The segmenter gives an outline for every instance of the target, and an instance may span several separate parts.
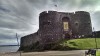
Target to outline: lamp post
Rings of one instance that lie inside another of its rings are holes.
[[[19,41],[18,40],[18,36],[16,32],[16,40],[17,38],[18,47],[20,47]],[[21,50],[20,52],[20,56],[21,56]]]
[[[94,27],[93,28],[93,37],[95,38],[95,42],[96,48],[97,50],[97,44],[96,35],[95,37],[96,33]]]

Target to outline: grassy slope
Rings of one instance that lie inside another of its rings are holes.
[[[97,51],[96,54],[96,56],[100,56],[100,51]]]
[[[71,48],[82,49],[91,49],[96,48],[95,39],[96,38],[85,38],[83,39],[79,39],[67,40],[69,41],[64,40],[60,45],[67,46]],[[97,38],[97,47],[100,48],[100,38]]]

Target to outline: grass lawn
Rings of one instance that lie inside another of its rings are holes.
[[[69,40],[65,40],[60,43],[60,45],[65,46],[67,46],[71,48],[82,49],[82,50],[87,49],[95,49],[96,47],[95,38],[84,38],[82,39],[75,39]],[[100,48],[100,38],[96,38],[97,42],[97,48]]]
[[[100,51],[97,51],[96,54],[96,56],[100,56]]]

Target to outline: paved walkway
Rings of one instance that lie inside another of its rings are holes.
[[[85,50],[75,50],[71,51],[51,51],[39,52],[33,52],[21,53],[21,56],[85,56]],[[0,56],[20,56],[20,53],[16,52],[18,53],[1,53]]]

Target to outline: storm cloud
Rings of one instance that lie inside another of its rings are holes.
[[[99,7],[100,3],[100,0],[0,0],[0,45],[1,43],[4,44],[9,44],[7,43],[11,44],[10,40],[11,41],[12,40],[15,44],[16,42],[15,34],[18,33],[19,37],[20,40],[20,37],[26,35],[36,32],[39,28],[39,13],[41,13],[43,11],[53,10],[65,12],[69,12],[80,11],[80,10],[82,11],[86,11],[90,12],[92,22],[92,26],[94,27],[96,31],[100,30],[99,28],[100,28],[99,24],[100,20],[99,17],[100,19],[100,5]],[[56,7],[53,5],[57,5],[57,7]],[[1,40],[6,40],[4,41]]]

